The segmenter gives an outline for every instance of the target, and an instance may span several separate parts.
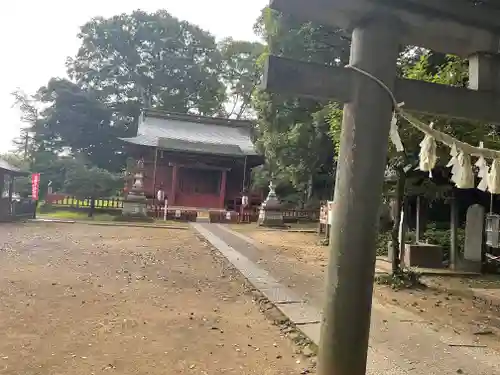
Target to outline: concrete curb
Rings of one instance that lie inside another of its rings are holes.
[[[257,266],[256,264],[230,246],[204,226],[196,223],[191,223],[192,227],[227,259],[229,263],[244,276],[246,280],[266,298],[276,308],[306,337],[313,343],[317,345],[319,344],[322,315],[321,311],[307,303],[287,287],[281,284],[266,271]]]

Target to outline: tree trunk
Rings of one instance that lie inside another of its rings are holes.
[[[404,172],[402,169],[398,169],[397,174],[397,182],[395,192],[395,209],[396,215],[395,215],[393,227],[391,232],[392,248],[392,271],[394,275],[400,271],[400,246],[398,237],[400,224],[401,224],[401,210],[403,206],[404,194],[405,183],[406,177]]]
[[[92,197],[91,196],[90,207],[88,214],[88,217],[91,218],[92,218],[95,210],[95,199],[96,198]]]

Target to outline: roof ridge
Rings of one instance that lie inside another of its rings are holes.
[[[253,124],[253,122],[249,120],[242,120],[230,119],[219,117],[213,117],[191,114],[186,114],[150,109],[144,109],[141,114],[145,117],[151,117],[164,119],[171,120],[176,120],[185,122],[198,123],[210,125],[216,125],[228,127],[233,127],[244,128],[250,130]]]

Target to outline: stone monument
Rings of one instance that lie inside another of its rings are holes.
[[[144,220],[148,219],[147,210],[147,200],[144,194],[144,187],[143,183],[144,177],[144,163],[143,159],[140,159],[132,171],[132,178],[133,180],[132,185],[125,198],[123,203],[122,216],[125,217],[140,219]]]
[[[277,227],[284,227],[283,212],[281,204],[279,200],[276,195],[274,186],[272,180],[269,185],[269,193],[266,199],[262,204],[260,208],[258,222],[258,226]]]
[[[466,218],[465,241],[463,261],[461,267],[463,271],[476,272],[481,272],[482,266],[483,243],[485,215],[485,211],[483,206],[477,204],[470,206],[467,212]]]

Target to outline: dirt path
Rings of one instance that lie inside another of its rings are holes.
[[[7,225],[1,224],[0,232],[0,330],[3,334],[0,343],[0,373],[7,375],[64,374],[102,374],[298,374],[303,370],[293,346],[260,312],[245,291],[241,279],[225,269],[189,231],[49,224]]]
[[[500,350],[500,312],[496,309],[471,299],[430,289],[418,290],[395,291],[388,287],[375,284],[374,295],[379,302],[401,307],[420,316],[427,321],[432,322],[436,328],[447,328],[459,334],[473,335],[485,345],[496,350]],[[319,246],[319,238],[316,234],[261,230],[248,226],[230,227],[253,239],[255,244],[264,251],[256,255],[262,265],[272,266],[278,275],[283,275],[285,281],[303,292],[312,291],[306,297],[321,306],[324,288],[323,281],[328,260],[328,247]],[[280,270],[280,264],[287,264],[288,274],[286,269]],[[298,279],[307,280],[302,286]],[[272,252],[268,251],[270,246]]]

